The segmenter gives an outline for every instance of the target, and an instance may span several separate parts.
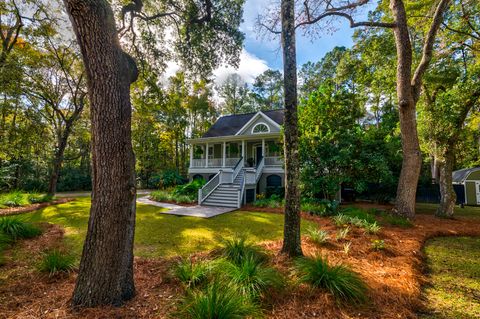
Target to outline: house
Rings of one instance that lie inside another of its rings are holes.
[[[458,201],[462,202],[467,205],[480,205],[480,166],[475,168],[470,168],[458,170],[453,172],[452,177],[454,186],[459,185],[460,187],[454,187],[457,193]],[[458,191],[459,188],[461,191],[463,187],[463,192]]]
[[[244,114],[222,116],[214,124],[201,138],[191,139],[187,141],[190,146],[190,166],[188,171],[190,180],[197,178],[205,178],[208,182],[199,192],[198,200],[200,205],[239,207],[244,203],[254,201],[257,193],[264,193],[278,190],[284,187],[285,177],[282,157],[283,153],[281,125],[283,124],[284,114],[283,109]]]

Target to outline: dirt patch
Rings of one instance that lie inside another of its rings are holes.
[[[71,201],[76,200],[73,198],[60,198],[49,202],[33,204],[26,206],[18,207],[14,207],[2,209],[0,209],[0,216],[15,215],[16,215],[33,211],[46,207],[53,205],[62,204]]]
[[[363,230],[352,226],[346,240],[336,241],[334,237],[338,228],[329,219],[304,214],[304,217],[317,223],[322,229],[326,230],[332,235],[328,245],[319,246],[303,236],[303,251],[306,256],[321,255],[327,257],[330,263],[345,263],[361,275],[370,288],[369,292],[370,302],[361,308],[348,305],[339,305],[330,294],[301,285],[292,282],[284,291],[270,295],[267,302],[266,318],[416,318],[416,312],[423,308],[421,297],[421,287],[427,278],[423,275],[423,258],[422,247],[427,239],[438,236],[480,236],[479,222],[461,218],[450,220],[440,219],[426,215],[418,215],[413,228],[384,227],[378,235],[364,234]],[[182,289],[178,282],[171,278],[170,270],[176,259],[164,259],[148,260],[135,258],[135,277],[137,289],[137,296],[121,308],[105,307],[72,312],[69,307],[69,301],[75,284],[75,274],[52,278],[38,273],[28,260],[20,261],[8,259],[6,265],[0,269],[0,274],[5,271],[7,276],[1,274],[0,285],[0,318],[161,318],[172,317],[176,302],[182,294]],[[46,231],[40,238],[22,242],[19,250],[37,256],[45,249],[57,246],[64,232],[57,226],[46,225]],[[277,253],[281,247],[281,240],[261,243],[271,254],[272,264],[285,274],[293,278],[292,261]],[[372,249],[371,242],[376,239],[384,240],[387,249],[378,251]],[[344,253],[343,245],[351,242],[349,255]],[[251,210],[262,211],[256,208]],[[198,255],[203,258],[205,254]]]

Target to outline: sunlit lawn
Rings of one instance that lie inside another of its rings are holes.
[[[440,237],[428,241],[425,250],[428,260],[428,266],[431,273],[430,278],[431,286],[426,288],[425,293],[429,307],[432,311],[431,315],[422,316],[422,318],[480,318],[480,238],[456,237]]]
[[[456,207],[455,205],[455,210],[454,215],[457,216],[461,217],[478,218],[480,219],[480,207],[476,206],[466,206],[462,209],[458,204]],[[425,203],[417,203],[416,206],[416,212],[420,214],[434,214],[438,206],[438,204]]]
[[[207,251],[219,246],[219,242],[222,238],[231,237],[237,234],[247,234],[250,241],[257,242],[281,238],[283,233],[283,215],[278,214],[254,212],[234,212],[221,215],[208,219],[189,217],[182,217],[160,213],[163,208],[141,204],[137,204],[137,219],[135,239],[135,252],[136,256],[149,257],[185,255],[200,251]],[[80,255],[86,232],[90,203],[90,198],[82,197],[68,203],[49,207],[24,215],[29,219],[36,222],[42,221],[61,225],[65,228],[66,236],[65,240],[75,254]],[[301,227],[307,227],[312,224],[304,220]]]

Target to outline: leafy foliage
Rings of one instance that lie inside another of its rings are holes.
[[[327,242],[329,238],[329,234],[327,231],[319,229],[312,227],[308,228],[307,227],[306,233],[309,238],[316,243],[321,245]]]
[[[38,236],[42,233],[41,229],[40,229],[32,224],[24,221],[16,216],[9,216],[5,217],[0,217],[0,231],[9,236],[14,240],[25,238],[32,238]]]
[[[201,285],[205,283],[211,270],[211,266],[206,263],[202,262],[195,263],[190,259],[183,259],[178,262],[173,271],[176,278],[178,279],[189,288],[195,287]]]
[[[246,259],[254,258],[258,262],[265,261],[266,257],[265,253],[261,251],[258,247],[248,242],[245,236],[240,236],[238,235],[230,239],[222,239],[223,246],[220,250],[221,255],[225,257],[228,260],[238,265],[242,263]]]
[[[361,303],[365,302],[367,298],[366,294],[367,290],[367,286],[357,274],[346,267],[342,265],[338,265],[332,266],[328,264],[327,260],[320,257],[313,258],[301,258],[297,260],[295,265],[299,276],[299,281],[303,283],[307,283],[313,286],[313,287],[325,289],[335,296],[338,300],[356,303]]]

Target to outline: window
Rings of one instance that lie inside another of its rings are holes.
[[[258,123],[253,127],[252,132],[254,134],[265,133],[269,133],[270,131],[269,127],[264,123]]]

